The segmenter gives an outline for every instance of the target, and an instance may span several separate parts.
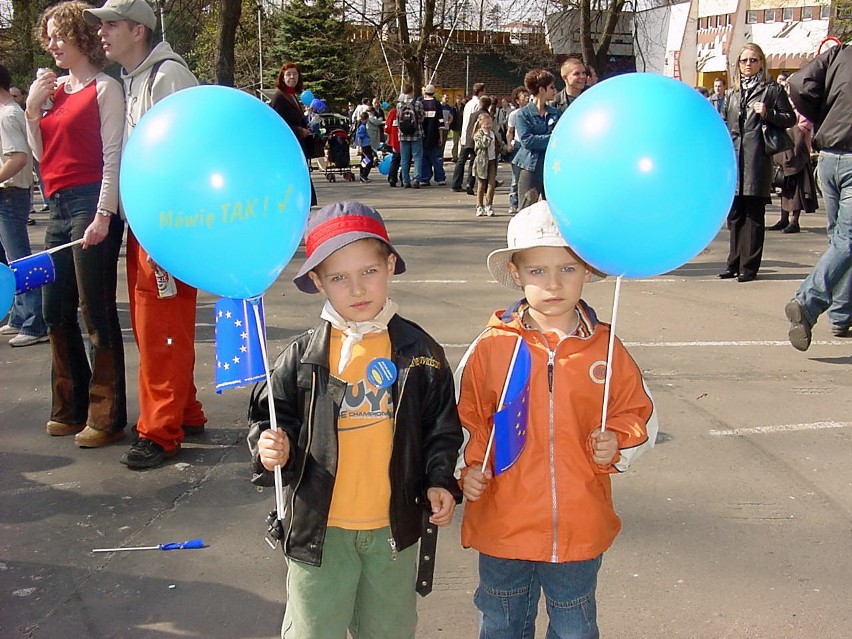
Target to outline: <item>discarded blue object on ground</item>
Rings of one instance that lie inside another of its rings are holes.
[[[109,552],[126,551],[149,550],[166,550],[189,549],[198,549],[206,547],[204,540],[199,538],[188,540],[184,542],[173,542],[154,546],[134,547],[109,548],[99,549],[93,549],[92,552]]]

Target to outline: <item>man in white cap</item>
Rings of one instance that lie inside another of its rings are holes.
[[[422,103],[424,111],[423,130],[424,134],[423,145],[423,152],[420,170],[420,186],[429,186],[433,173],[437,185],[442,186],[446,184],[446,177],[443,162],[442,130],[444,126],[443,109],[435,98],[436,89],[431,83],[423,88],[423,99]]]
[[[139,378],[139,418],[136,425],[138,438],[119,461],[134,469],[154,468],[179,452],[185,433],[200,433],[207,422],[194,385],[196,289],[175,279],[176,295],[160,297],[155,271],[159,269],[128,228],[127,267],[131,320],[140,355]],[[176,91],[199,84],[186,63],[166,42],[153,43],[157,20],[150,5],[144,0],[107,0],[102,8],[84,10],[85,20],[100,25],[99,31],[106,57],[122,66],[121,77],[125,87],[126,109],[125,142],[141,119],[155,103]]]

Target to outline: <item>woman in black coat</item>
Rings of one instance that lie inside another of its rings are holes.
[[[739,53],[733,86],[726,94],[724,116],[734,144],[738,165],[738,185],[731,211],[728,217],[730,233],[730,250],[725,271],[718,275],[723,279],[736,278],[740,282],[747,282],[755,279],[761,263],[765,230],[765,208],[770,199],[773,165],[771,156],[766,154],[761,126],[767,122],[784,130],[794,125],[796,118],[786,93],[767,73],[765,56],[761,48],[753,43],[746,43]]]
[[[290,127],[301,146],[307,163],[310,159],[312,147],[314,143],[314,136],[306,123],[303,108],[297,96],[303,89],[303,83],[300,69],[296,64],[288,62],[284,64],[279,72],[276,82],[276,90],[271,100],[270,105]],[[311,181],[311,206],[317,205],[316,192]]]

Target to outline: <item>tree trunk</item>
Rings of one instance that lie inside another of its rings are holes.
[[[217,84],[225,86],[234,86],[235,72],[235,38],[241,15],[242,5],[241,0],[220,0],[220,6],[218,20],[218,31],[215,70]]]

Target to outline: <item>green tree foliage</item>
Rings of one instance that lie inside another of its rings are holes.
[[[302,70],[305,87],[324,99],[334,101],[338,96],[352,94],[357,89],[352,80],[356,69],[353,43],[349,37],[343,15],[332,0],[319,0],[309,3],[304,0],[292,0],[271,18],[276,24],[274,38],[268,50],[269,74],[271,80],[275,78],[281,65],[288,61],[296,62]]]

